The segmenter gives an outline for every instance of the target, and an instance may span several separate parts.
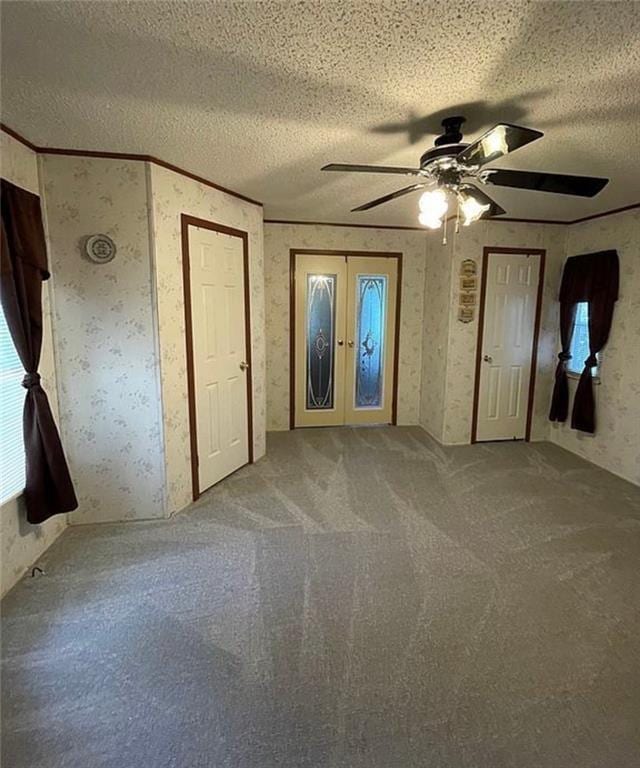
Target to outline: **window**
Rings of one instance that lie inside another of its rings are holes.
[[[572,358],[568,361],[567,368],[568,372],[573,374],[580,375],[584,368],[584,361],[590,356],[589,335],[588,310],[589,306],[588,302],[579,302],[576,306],[576,311],[574,328],[569,350]],[[599,364],[592,369],[592,375],[597,377]]]
[[[6,321],[4,312],[0,309],[0,503],[21,492],[25,484],[25,458],[23,436],[23,410],[25,398],[25,391],[21,384],[24,374],[24,369],[15,349]]]

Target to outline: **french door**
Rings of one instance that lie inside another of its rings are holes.
[[[395,330],[398,274],[398,258],[390,256],[295,254],[294,298],[295,326],[293,344],[294,358],[293,427],[332,426],[348,424],[383,424],[392,422],[394,393],[394,362],[397,351]]]
[[[536,329],[539,318],[539,289],[541,280],[542,252],[516,252],[512,249],[486,249],[484,268],[484,300],[477,376],[479,377],[476,407],[475,441],[524,439],[527,435],[534,361]]]

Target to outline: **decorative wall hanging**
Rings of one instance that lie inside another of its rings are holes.
[[[465,259],[460,266],[460,282],[458,320],[464,323],[468,323],[474,320],[475,314],[477,283],[477,265],[475,260],[471,259]]]
[[[113,240],[108,236],[104,234],[96,234],[88,237],[85,241],[83,249],[85,254],[92,262],[100,264],[108,263],[114,259],[116,254],[116,246]]]
[[[477,275],[477,265],[474,259],[466,259],[462,261],[460,269],[460,276],[473,276]]]

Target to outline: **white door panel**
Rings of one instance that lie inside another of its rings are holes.
[[[199,493],[249,461],[247,377],[245,354],[246,347],[244,265],[243,240],[239,237],[199,227],[189,226],[190,284],[192,300],[192,329]]]
[[[521,439],[525,438],[535,322],[536,305],[541,258],[539,254],[522,253],[489,253],[486,275],[485,303],[480,370],[476,435],[477,440]]]

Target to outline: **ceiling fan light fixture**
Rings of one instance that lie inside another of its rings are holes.
[[[419,206],[421,214],[425,214],[426,217],[432,219],[441,219],[446,215],[448,208],[448,202],[446,193],[441,189],[435,189],[423,193],[419,200]]]
[[[437,217],[432,216],[430,213],[424,211],[420,211],[418,218],[419,222],[421,225],[433,230],[438,229],[442,226],[442,219]]]
[[[475,197],[469,195],[460,197],[460,208],[463,218],[463,226],[467,226],[479,220],[490,208],[490,204],[481,205]]]

